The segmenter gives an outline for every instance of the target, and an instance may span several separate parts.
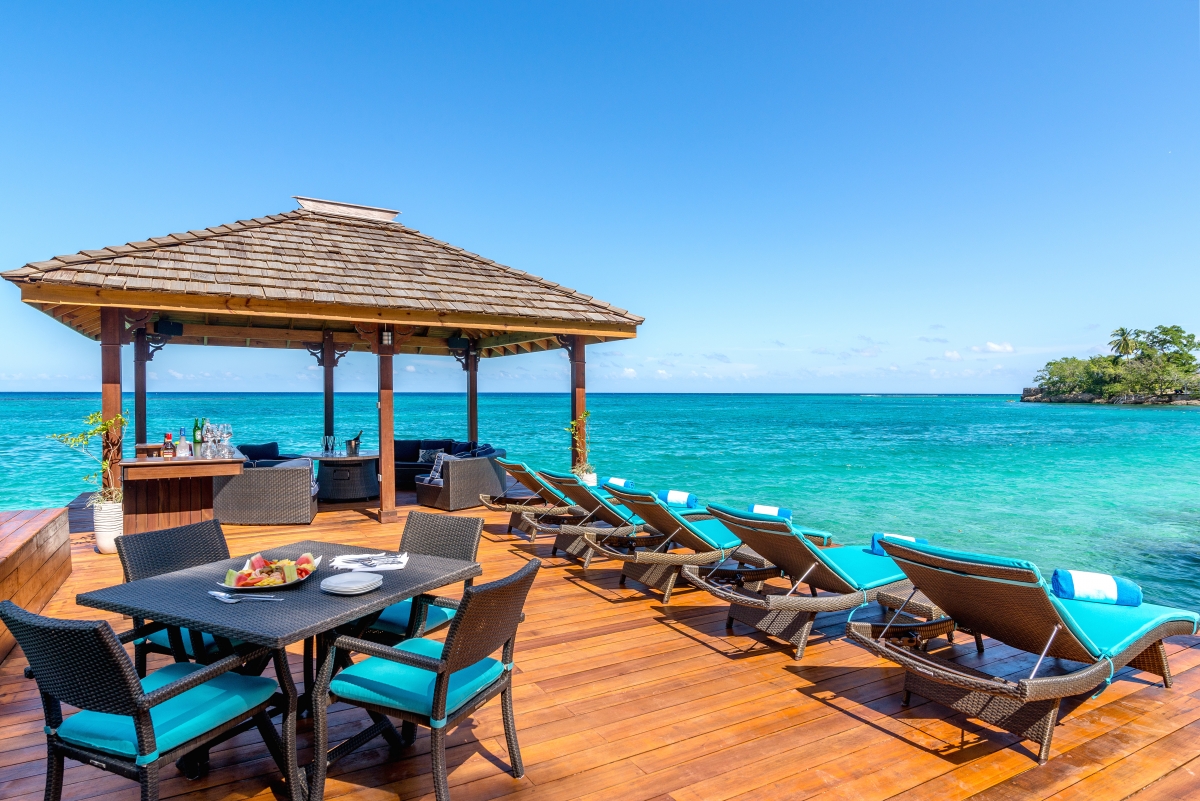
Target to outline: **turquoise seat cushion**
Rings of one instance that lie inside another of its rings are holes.
[[[728,550],[736,548],[743,543],[717,517],[704,520],[687,520],[688,525],[692,527],[704,541],[714,548]]]
[[[148,635],[145,639],[149,642],[166,649],[170,649],[168,630],[164,629]],[[188,629],[182,627],[180,630],[186,654],[190,657],[194,656],[190,634]],[[202,633],[205,652],[217,652],[217,645],[214,637],[207,633]],[[240,645],[241,641],[230,641],[233,646]]]
[[[412,600],[408,599],[391,605],[384,609],[376,623],[372,624],[371,628],[404,637],[407,631],[412,609]],[[427,607],[426,624],[426,631],[430,631],[449,623],[455,614],[456,610],[431,605]]]
[[[342,699],[398,709],[420,715],[430,716],[437,673],[376,657],[370,657],[343,670],[335,676],[330,685],[331,691]],[[500,677],[505,670],[501,662],[491,658],[485,658],[450,675],[445,714],[450,715],[485,687]],[[413,638],[396,645],[396,649],[437,659],[442,657],[443,643],[421,638]]]
[[[1036,565],[1026,560],[963,551],[927,544],[907,542],[897,542],[896,544],[930,555],[952,560],[982,565],[1023,570],[1029,571],[1037,576],[1038,582],[1042,581],[1042,577]]]
[[[839,547],[818,550],[814,548],[831,568],[852,586],[859,590],[869,590],[892,583],[905,580],[906,576],[891,558],[871,554],[858,547]]]
[[[1185,621],[1195,629],[1199,616],[1193,612],[1145,603],[1137,607],[1123,606],[1052,597],[1052,601],[1059,609],[1064,621],[1076,636],[1095,657],[1112,656],[1120,653],[1138,639],[1160,625],[1173,621]]]
[[[164,753],[214,729],[268,700],[278,688],[274,679],[225,673],[150,709],[158,752]],[[132,717],[83,710],[66,719],[58,730],[59,737],[69,743],[133,759],[138,756],[136,731]],[[144,691],[150,692],[204,668],[196,663],[174,663],[159,669],[141,681]]]

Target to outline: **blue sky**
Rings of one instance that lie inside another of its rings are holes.
[[[228,4],[167,8],[148,4],[3,6],[0,16],[0,270],[56,255],[289,210],[296,194],[399,208],[403,224],[622,306],[648,318],[637,341],[589,348],[589,388],[600,391],[1017,392],[1047,359],[1103,350],[1110,329],[1169,323],[1200,331],[1200,103],[1200,29],[1196,3],[604,3],[586,4]],[[99,347],[19,303],[14,287],[0,286],[0,391],[98,389]],[[300,353],[169,347],[152,362],[152,391],[320,389],[312,358]],[[481,369],[482,391],[566,391],[566,359],[552,353],[490,360]],[[464,374],[451,359],[398,358],[398,390],[462,390]],[[353,354],[339,366],[339,389],[374,389],[372,358]]]

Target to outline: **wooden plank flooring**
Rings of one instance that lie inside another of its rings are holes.
[[[544,560],[519,633],[515,679],[516,712],[527,775],[511,778],[497,701],[450,734],[450,781],[455,801],[593,799],[698,801],[702,799],[1073,799],[1183,799],[1200,793],[1200,637],[1180,637],[1168,644],[1177,683],[1167,691],[1139,672],[1124,670],[1106,692],[1069,710],[1055,734],[1053,759],[1039,769],[1033,745],[916,698],[911,708],[900,707],[902,671],[841,639],[845,614],[822,617],[804,660],[796,663],[781,646],[740,625],[728,634],[723,604],[689,587],[678,590],[669,608],[633,583],[620,589],[616,565],[599,561],[587,570],[549,554],[550,545],[506,534],[503,517],[489,513],[481,554],[485,581],[508,574],[534,555]],[[25,663],[18,648],[0,666],[0,798],[30,800],[42,798],[44,753],[41,710],[34,684],[20,676]],[[390,761],[381,741],[336,765],[328,781],[326,796],[346,801],[432,798],[427,737],[422,735],[406,759]],[[277,773],[256,733],[248,733],[213,751],[211,774],[193,783],[167,768],[161,795],[208,801],[272,797],[271,780]],[[322,512],[311,527],[226,527],[232,552],[240,554],[309,538],[394,549],[404,522],[380,526],[365,511],[344,506]],[[76,593],[121,581],[118,558],[93,553],[83,512],[72,510],[73,574],[45,608],[46,615],[94,618],[102,615],[73,603]],[[64,799],[138,798],[137,785],[90,767],[68,762]],[[1034,657],[990,641],[984,655],[962,641],[948,648],[965,662],[1013,675],[1029,672]],[[345,738],[366,725],[366,714],[340,706],[331,712],[331,741]],[[413,509],[410,494],[400,497],[402,515]],[[298,649],[291,661],[297,682],[301,681]]]

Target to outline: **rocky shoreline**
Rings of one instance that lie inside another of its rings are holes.
[[[1046,395],[1038,388],[1025,388],[1022,393],[1021,402],[1129,405],[1191,405],[1200,406],[1200,397],[1187,395],[1147,396],[1117,396],[1110,399],[1088,393],[1079,393],[1059,395]]]

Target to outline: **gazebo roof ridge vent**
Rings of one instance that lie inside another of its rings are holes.
[[[397,210],[338,201],[300,196],[292,196],[302,208],[320,213],[386,222],[393,222],[402,213]]]

